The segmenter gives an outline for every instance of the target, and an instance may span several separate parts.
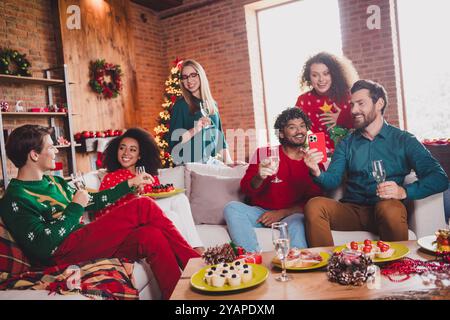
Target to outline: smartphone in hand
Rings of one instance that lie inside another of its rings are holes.
[[[321,163],[325,163],[327,160],[326,144],[325,139],[325,133],[321,132],[317,133],[313,133],[308,135],[308,139],[309,149],[313,149],[314,148],[316,149],[323,154],[323,158],[321,162]]]

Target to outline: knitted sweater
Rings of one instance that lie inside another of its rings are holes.
[[[58,247],[70,233],[83,227],[81,220],[84,210],[98,210],[114,202],[125,194],[131,191],[126,180],[114,188],[95,193],[89,193],[91,199],[88,207],[84,208],[79,204],[72,202],[72,198],[76,191],[61,177],[44,175],[41,181],[25,181],[12,179],[1,202],[0,209],[0,214],[6,226],[25,254],[32,260],[45,264],[51,263],[51,257]]]

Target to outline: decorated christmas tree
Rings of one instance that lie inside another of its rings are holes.
[[[159,113],[158,120],[158,125],[154,129],[156,142],[161,150],[161,155],[160,155],[163,167],[173,167],[173,160],[168,150],[169,146],[168,142],[170,138],[168,136],[171,112],[173,106],[178,96],[181,96],[181,90],[179,82],[181,69],[182,60],[177,59],[173,62],[173,66],[171,69],[171,74],[165,83],[166,87],[164,97],[164,101],[162,105],[163,110]]]

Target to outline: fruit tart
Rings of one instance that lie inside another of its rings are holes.
[[[351,250],[361,252],[373,259],[375,258],[384,259],[391,257],[395,253],[395,249],[391,248],[389,244],[380,240],[375,243],[368,239],[366,239],[363,243],[359,243],[355,241],[346,244],[346,247]]]
[[[434,243],[432,244],[437,244],[437,252],[450,252],[450,230],[448,229],[439,229],[439,230],[435,232],[436,238],[436,240],[432,242]]]

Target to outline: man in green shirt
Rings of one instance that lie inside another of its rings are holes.
[[[426,148],[411,134],[386,123],[383,116],[388,101],[386,91],[380,84],[367,80],[358,80],[351,89],[351,109],[355,131],[344,139],[336,148],[327,172],[322,172],[318,165],[322,158],[322,153],[314,149],[308,150],[305,162],[309,168],[314,182],[326,189],[336,189],[346,175],[346,186],[343,197],[340,202],[322,197],[312,198],[305,207],[306,233],[309,245],[313,247],[334,245],[330,229],[341,231],[362,230],[378,233],[381,240],[390,241],[408,240],[407,212],[402,200],[409,199],[421,199],[448,189],[448,179],[443,169]],[[385,168],[385,181],[377,183],[373,175],[372,163],[376,160],[382,160]],[[419,180],[403,186],[404,179],[413,169]]]
[[[114,202],[124,195],[153,181],[153,177],[147,173],[142,173],[110,189],[95,193],[89,193],[85,190],[75,190],[61,177],[44,175],[44,172],[55,167],[55,158],[58,151],[53,144],[49,129],[35,125],[24,125],[14,130],[9,137],[6,146],[7,156],[19,170],[16,179],[12,179],[6,190],[4,197],[1,201],[0,214],[6,226],[25,254],[35,263],[43,265],[64,264],[74,264],[78,262],[102,258],[128,258],[134,260],[145,258],[151,266],[164,298],[169,298],[180,276],[180,265],[183,269],[190,258],[200,256],[189,245],[154,201],[146,197],[140,197],[111,210],[108,214],[92,223],[85,225],[80,221],[85,210],[99,210]]]

